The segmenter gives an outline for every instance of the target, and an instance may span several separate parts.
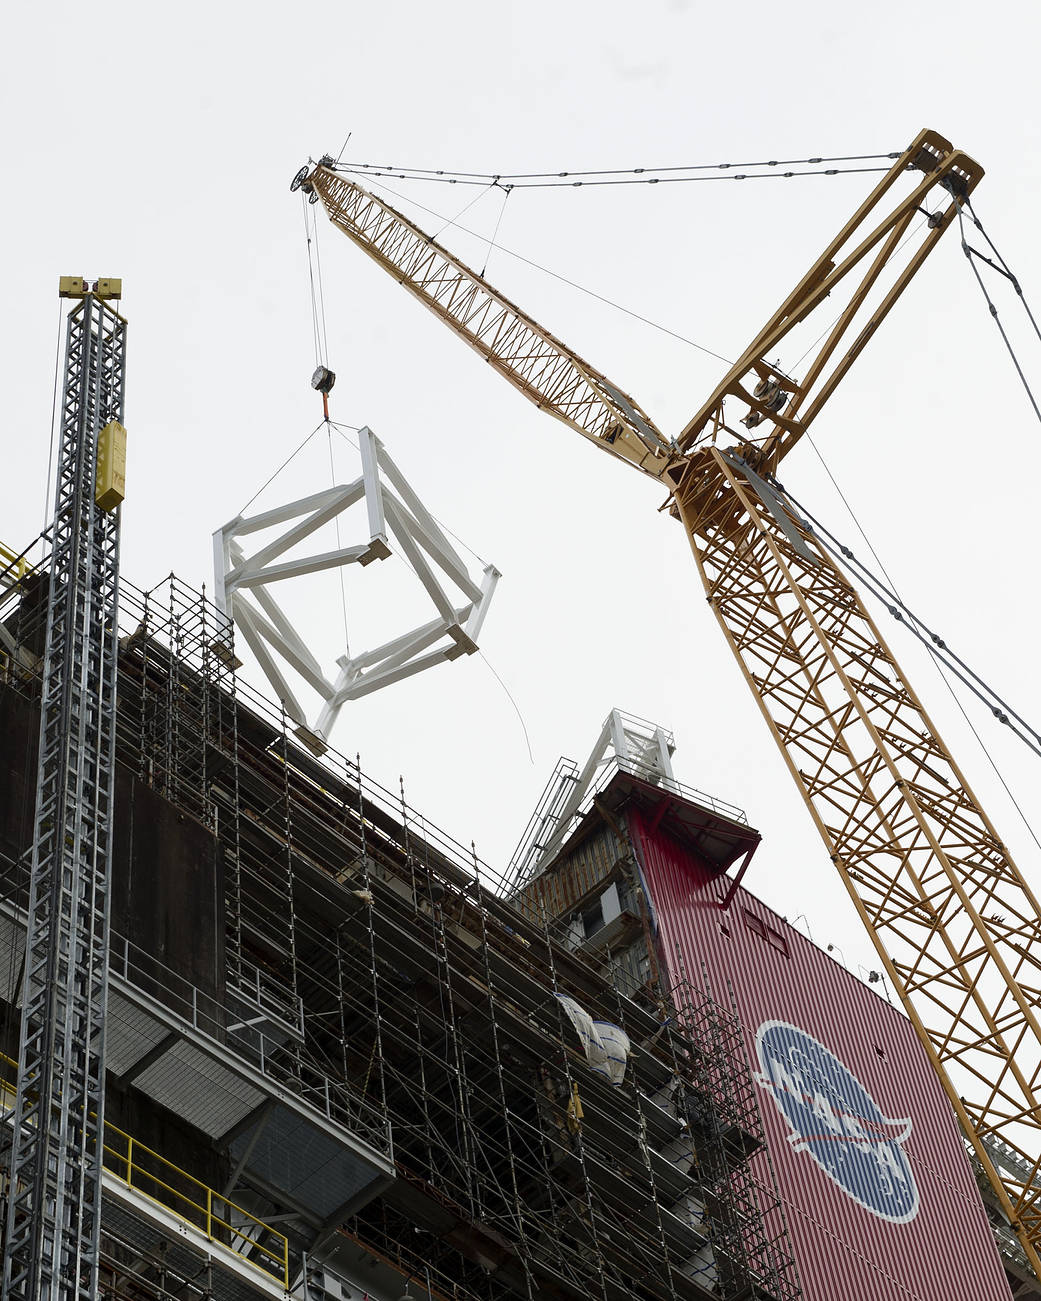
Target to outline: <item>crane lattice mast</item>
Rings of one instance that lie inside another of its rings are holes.
[[[923,131],[883,177],[674,441],[666,440],[638,405],[406,218],[324,161],[293,182],[322,201],[334,223],[537,405],[668,488],[671,512],[687,531],[707,598],[915,1029],[1035,1272],[1041,1276],[1041,913],[1036,899],[974,796],[849,581],[819,544],[774,477],[781,460],[792,450],[944,233],[984,173],[936,132]],[[772,358],[791,331],[819,314],[827,323],[806,355],[800,377],[786,374]]]
[[[78,299],[67,317],[60,443],[50,565],[46,583],[46,622],[35,818],[24,973],[17,1095],[14,1111],[3,1281],[3,1301],[95,1301],[98,1285],[104,1110],[104,1031],[107,991],[117,640],[117,591],[120,511],[112,506],[120,491],[95,501],[111,459],[98,471],[98,453],[119,456],[123,414],[126,323],[108,299],[119,294],[118,282],[99,282],[94,292],[68,277],[62,292]]]

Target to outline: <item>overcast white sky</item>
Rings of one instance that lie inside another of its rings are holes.
[[[0,539],[20,547],[42,527],[60,274],[122,275],[130,330],[127,419],[131,439],[123,572],[145,588],[173,569],[190,584],[212,583],[210,539],[318,422],[302,213],[287,183],[309,154],[338,153],[349,130],[348,159],[493,172],[647,166],[899,150],[925,124],[942,132],[986,167],[976,209],[1040,307],[1037,5],[882,2],[859,8],[818,3],[514,3],[235,5],[189,1],[176,6],[55,3],[7,10],[2,98],[6,307],[1,319],[6,467],[0,490]],[[321,246],[335,418],[375,429],[436,515],[505,574],[482,637],[483,653],[512,690],[531,736],[533,765],[511,704],[483,662],[465,658],[346,709],[333,740],[390,787],[402,772],[411,802],[495,864],[504,864],[559,753],[583,759],[612,704],[674,728],[680,778],[743,806],[765,837],[748,883],[790,920],[805,915],[818,942],[835,942],[853,971],[873,956],[705,602],[681,529],[656,512],[661,493],[529,405],[327,225]],[[1039,720],[1035,551],[1038,427],[953,237],[948,236],[815,426],[816,441],[908,600],[1030,719]],[[729,357],[737,354],[865,192],[872,178],[846,177],[513,193],[503,214],[499,242]],[[487,276],[643,404],[666,433],[679,430],[720,376],[721,364],[494,251]],[[1041,858],[929,667],[884,619],[890,640],[1036,888]],[[784,482],[840,535],[854,529],[808,446],[785,464]],[[1039,762],[975,715],[1017,796],[1033,814]],[[328,486],[329,445],[317,438],[262,503]],[[344,647],[336,580],[312,611],[319,656],[330,665]],[[449,217],[474,194],[414,185],[406,193]],[[1041,360],[1006,293],[999,300],[1039,390]],[[468,211],[465,224],[490,235],[501,205],[494,193]],[[445,232],[445,243],[482,262],[485,248]],[[336,445],[339,477],[357,474],[349,447]],[[353,648],[374,638],[352,624]]]

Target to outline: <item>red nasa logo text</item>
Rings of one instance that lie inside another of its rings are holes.
[[[866,1089],[837,1057],[808,1033],[788,1022],[768,1021],[759,1026],[756,1042],[760,1071],[755,1080],[769,1094],[790,1128],[789,1139],[796,1151],[805,1151],[848,1196],[879,1218],[894,1223],[908,1222],[918,1213],[919,1199],[918,1188],[902,1145],[911,1133],[911,1119],[888,1120]]]

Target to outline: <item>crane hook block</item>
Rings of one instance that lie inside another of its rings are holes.
[[[324,366],[318,366],[314,372],[311,379],[311,387],[326,396],[334,386],[336,377],[334,372]]]
[[[95,488],[95,502],[102,510],[113,511],[125,498],[126,451],[127,435],[125,427],[118,421],[112,420],[98,433]]]

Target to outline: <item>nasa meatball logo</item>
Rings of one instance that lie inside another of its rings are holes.
[[[756,1082],[769,1093],[790,1128],[789,1141],[797,1152],[806,1152],[848,1196],[877,1217],[896,1224],[912,1220],[919,1208],[919,1194],[903,1145],[911,1131],[911,1119],[889,1120],[865,1088],[834,1054],[803,1030],[789,1023],[769,1020],[759,1027],[756,1043],[760,1071]]]

